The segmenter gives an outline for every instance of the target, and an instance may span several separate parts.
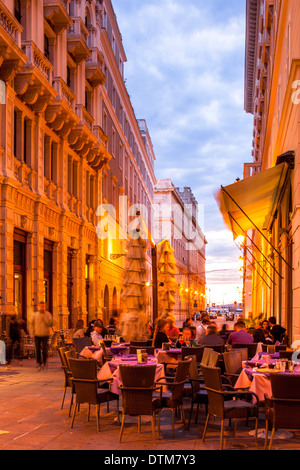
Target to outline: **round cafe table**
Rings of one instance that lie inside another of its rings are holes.
[[[148,356],[148,361],[145,363],[137,363],[137,355],[125,355],[122,357],[115,357],[112,361],[106,362],[103,366],[99,371],[97,375],[98,380],[104,381],[106,380],[113,379],[111,387],[111,392],[120,395],[122,394],[121,390],[118,387],[122,384],[119,366],[120,364],[137,365],[142,368],[145,365],[151,365],[156,364],[155,381],[164,377],[164,368],[163,364],[159,364],[157,360],[154,356]]]

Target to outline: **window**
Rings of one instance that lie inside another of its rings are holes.
[[[14,0],[14,15],[20,24],[21,22],[21,16],[22,18],[21,11],[21,1],[19,0]]]

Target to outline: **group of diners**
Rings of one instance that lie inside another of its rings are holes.
[[[153,340],[153,346],[158,349],[165,343],[170,343],[174,348],[189,347],[204,347],[215,346],[238,343],[261,343],[269,345],[273,345],[278,342],[281,343],[284,339],[286,331],[281,325],[277,324],[275,317],[271,317],[262,321],[255,327],[247,327],[243,318],[239,318],[234,325],[231,331],[226,323],[219,329],[217,323],[213,321],[208,317],[204,317],[199,326],[196,326],[191,318],[187,318],[183,323],[182,328],[175,327],[175,320],[173,316],[164,318],[158,318],[155,325]]]

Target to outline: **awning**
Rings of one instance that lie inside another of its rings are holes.
[[[246,231],[252,229],[265,230],[269,230],[273,217],[277,210],[278,204],[284,188],[289,170],[289,166],[286,162],[272,168],[223,188],[216,194],[217,201],[225,222],[233,233],[235,238],[241,235],[244,236]]]

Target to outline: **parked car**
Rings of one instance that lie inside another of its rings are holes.
[[[216,311],[212,311],[209,313],[210,319],[217,319],[217,312]]]

